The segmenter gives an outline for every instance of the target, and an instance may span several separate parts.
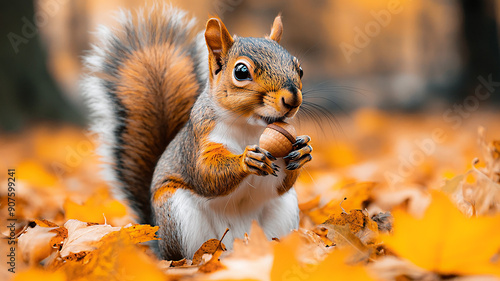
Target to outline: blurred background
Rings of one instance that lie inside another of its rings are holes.
[[[316,0],[307,1],[263,0],[177,0],[170,3],[189,11],[197,19],[201,31],[209,15],[219,15],[233,34],[258,37],[268,33],[274,17],[281,11],[284,23],[283,45],[300,59],[305,73],[304,87],[312,97],[327,97],[329,101],[321,104],[329,110],[347,112],[360,107],[372,107],[393,111],[423,111],[444,112],[451,107],[450,120],[462,111],[479,107],[483,110],[498,108],[499,96],[495,89],[499,88],[495,81],[500,81],[500,64],[499,31],[500,1],[496,0]],[[0,12],[0,33],[2,37],[0,51],[0,123],[2,132],[20,130],[26,125],[43,120],[61,121],[85,125],[86,115],[79,95],[78,82],[82,72],[81,57],[96,39],[92,33],[100,24],[111,25],[115,23],[113,13],[121,8],[134,9],[147,5],[148,1],[136,0],[36,0],[30,1],[2,2]]]

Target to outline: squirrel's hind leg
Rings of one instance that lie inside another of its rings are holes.
[[[180,260],[184,258],[182,247],[181,233],[178,231],[180,222],[177,219],[173,212],[178,211],[173,209],[173,200],[172,198],[179,189],[185,189],[186,187],[182,182],[170,181],[155,190],[152,197],[153,213],[154,224],[160,227],[157,234],[161,238],[156,245],[157,246],[155,250],[159,258],[167,260]]]

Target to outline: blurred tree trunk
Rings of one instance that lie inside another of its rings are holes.
[[[464,78],[461,83],[461,95],[458,100],[462,101],[466,96],[475,94],[475,90],[480,84],[478,77],[481,76],[487,80],[490,75],[492,76],[491,81],[500,82],[500,57],[499,38],[495,8],[495,0],[460,0],[463,12],[464,57],[465,58],[464,71]],[[491,95],[490,100],[500,101],[500,88],[496,88],[495,93]]]
[[[36,24],[34,5],[33,1],[4,1],[0,6],[0,34],[2,38],[0,42],[0,85],[1,89],[0,100],[0,130],[7,131],[20,130],[23,126],[39,121],[59,121],[83,124],[83,115],[63,94],[47,69],[46,61],[46,53],[40,39]],[[43,17],[40,13],[38,20],[43,21]]]

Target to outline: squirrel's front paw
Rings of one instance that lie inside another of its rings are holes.
[[[311,138],[306,135],[296,137],[296,142],[293,144],[294,150],[284,157],[287,162],[286,170],[295,170],[300,168],[306,163],[312,160],[312,156],[310,154],[313,149],[308,143],[310,142]]]
[[[279,167],[271,161],[277,159],[267,151],[263,149],[256,145],[251,145],[246,147],[245,151],[243,154],[242,165],[245,172],[252,174],[260,175],[265,176],[271,174],[277,177],[277,172],[279,171]]]

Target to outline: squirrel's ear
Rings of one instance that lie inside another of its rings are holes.
[[[270,35],[266,37],[268,38],[275,41],[279,43],[281,39],[283,31],[283,26],[281,18],[281,14],[274,19],[273,26],[272,26]]]
[[[220,19],[216,18],[212,18],[208,20],[206,25],[205,38],[207,46],[209,50],[210,56],[214,58],[217,65],[215,71],[221,66],[221,57],[227,53],[229,49],[232,45],[234,41],[225,26]]]

